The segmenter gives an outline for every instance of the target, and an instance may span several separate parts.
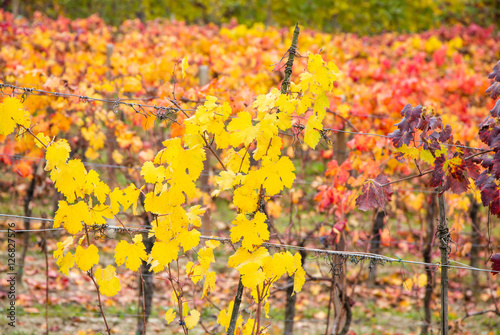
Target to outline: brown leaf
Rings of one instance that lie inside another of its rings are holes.
[[[362,188],[362,193],[356,200],[356,204],[360,210],[365,211],[372,209],[377,208],[383,209],[387,201],[390,201],[393,192],[391,186],[382,187],[382,185],[389,183],[389,179],[384,175],[379,175],[373,180],[366,180]]]

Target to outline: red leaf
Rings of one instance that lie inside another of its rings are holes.
[[[500,271],[500,253],[496,253],[490,259],[493,264],[492,265],[492,274],[495,275]]]
[[[360,210],[365,211],[372,209],[377,208],[383,209],[387,201],[390,201],[391,196],[393,192],[391,186],[382,187],[383,184],[389,183],[389,179],[384,175],[379,175],[373,180],[366,180],[364,184],[362,189],[362,193],[356,200],[356,204]]]
[[[493,99],[497,99],[500,95],[500,62],[499,60],[495,66],[494,65],[493,71],[489,74],[488,78],[494,80],[493,84],[487,89],[485,93],[491,95],[489,96]]]
[[[413,138],[413,134],[415,133],[415,129],[419,123],[420,118],[422,111],[422,106],[412,107],[409,103],[402,109],[401,114],[403,118],[400,122],[395,125],[399,128],[387,136],[392,140],[394,146],[398,148],[404,144],[408,145]]]

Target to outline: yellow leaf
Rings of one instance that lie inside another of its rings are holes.
[[[172,302],[174,305],[178,305],[178,299],[176,295],[175,291],[172,290],[171,292],[171,296]]]
[[[283,142],[279,136],[272,136],[271,140],[267,140],[262,143],[258,143],[257,148],[253,152],[253,159],[257,160],[261,159],[265,154],[271,161],[277,161],[281,154],[281,150]]]
[[[447,159],[443,164],[443,171],[448,175],[450,174],[450,170],[454,169],[457,166],[461,165],[463,160],[460,156],[457,156],[450,159]]]
[[[123,190],[123,197],[119,200],[122,206],[123,206],[123,210],[126,211],[132,205],[132,209],[133,215],[138,215],[137,212],[137,203],[141,190],[137,188],[134,184],[130,184],[128,187]]]
[[[300,292],[305,282],[305,274],[306,274],[303,268],[301,267],[299,267],[296,271],[294,275],[294,293]]]
[[[406,290],[411,291],[413,287],[414,281],[413,283],[413,279],[409,278],[404,281],[403,286]]]
[[[145,207],[146,211],[156,214],[168,214],[172,210],[172,206],[180,205],[184,202],[184,198],[174,197],[172,193],[168,190],[161,192],[161,194],[157,196],[154,192],[150,192],[146,194],[144,204],[145,202]],[[111,196],[114,194],[112,192]]]
[[[59,267],[59,269],[63,274],[68,275],[69,275],[69,270],[73,267],[75,263],[75,259],[73,255],[69,252],[63,257],[58,259],[56,263]]]
[[[50,137],[41,132],[39,132],[36,136],[37,139],[35,139],[35,144],[37,147],[42,149],[48,146],[51,142],[51,141]],[[43,143],[44,145],[41,144]]]
[[[89,271],[92,266],[98,264],[99,260],[99,255],[97,247],[92,244],[87,248],[83,248],[82,246],[78,246],[75,253],[75,257],[77,266],[79,268],[83,271]]]
[[[65,163],[58,164],[51,172],[50,176],[54,183],[57,190],[64,194],[69,202],[74,202],[78,196],[83,198],[87,172],[82,162],[78,159],[73,159]]]
[[[232,222],[235,226],[231,227],[231,241],[234,243],[238,242],[243,237],[242,243],[242,247],[248,250],[254,250],[254,245],[259,246],[265,241],[269,239],[269,233],[267,225],[265,222],[266,218],[265,214],[261,212],[257,212],[252,220],[248,220],[244,214],[238,214],[237,218]]]
[[[206,246],[213,249],[218,247],[219,245],[220,247],[220,242],[216,240],[207,240],[205,243]]]
[[[427,150],[423,149],[420,153],[420,159],[425,162],[432,165],[433,164],[434,164],[435,159],[430,150]]]
[[[101,204],[105,202],[106,198],[106,196],[110,193],[110,189],[109,186],[102,181],[100,181],[95,187],[93,191],[95,196],[97,199]]]
[[[236,147],[243,143],[247,147],[257,136],[259,132],[259,124],[253,126],[251,117],[250,113],[246,112],[241,112],[237,114],[237,118],[232,119],[232,121],[228,124],[227,129],[231,132],[230,137],[230,142],[233,147]]]
[[[218,184],[221,191],[225,190],[230,189],[233,187],[234,182],[237,175],[232,171],[221,171],[218,177],[215,177],[215,180],[217,184]]]
[[[198,264],[196,265],[191,261],[186,264],[186,276],[191,279],[191,281],[195,284],[201,280],[202,278],[202,266]]]
[[[234,205],[238,207],[244,213],[256,211],[257,207],[258,199],[259,195],[257,190],[251,186],[243,185],[235,190],[233,200]],[[249,176],[245,177],[249,179]]]
[[[229,148],[224,154],[223,162],[227,169],[231,171],[247,173],[249,169],[250,165],[250,156],[246,153],[246,149],[244,148],[239,151],[235,151],[233,148]]]
[[[224,327],[227,332],[229,325],[233,307],[234,302],[232,300],[229,305],[228,309],[223,309],[220,311],[218,315],[217,322],[218,323],[223,327]]]
[[[269,256],[269,253],[266,247],[261,247],[256,250],[252,252],[249,251],[244,248],[240,247],[236,251],[233,255],[229,257],[228,266],[238,269],[243,266],[250,263],[254,263],[262,266],[265,258]]]
[[[200,318],[200,312],[196,310],[191,310],[190,315],[185,318],[184,320],[187,328],[190,329],[194,328],[198,323]]]
[[[248,319],[245,324],[242,330],[241,335],[251,335],[254,333],[255,323],[255,319]],[[261,329],[259,332],[258,328],[256,332],[258,334],[262,334]]]
[[[30,126],[30,121],[29,114],[25,111],[23,106],[20,100],[16,98],[12,97],[6,97],[0,105],[0,114],[2,117],[2,122],[0,122],[0,135],[8,135],[12,133],[18,124],[23,126],[27,128]]]
[[[177,241],[173,240],[168,242],[156,241],[152,247],[151,256],[152,260],[158,261],[158,266],[153,269],[156,272],[162,271],[164,267],[172,261],[177,259],[179,250],[179,245]]]
[[[87,204],[83,201],[77,202],[79,203],[72,205],[68,205],[67,201],[61,200],[58,204],[58,209],[55,215],[53,228],[58,228],[62,223],[65,229],[71,234],[76,234],[81,231],[83,227],[82,222],[84,222],[89,225],[93,225],[92,220]]]
[[[271,278],[276,277],[277,280],[286,273],[288,268],[290,276],[295,272],[294,259],[290,252],[280,252],[276,253],[271,257],[264,258],[263,263],[264,263],[263,267],[263,271],[265,272],[267,278]]]
[[[229,326],[234,304],[234,301],[230,301],[228,308],[226,309],[221,310],[218,315],[217,321],[220,325],[224,327],[227,332]],[[241,329],[243,321],[243,319],[241,315],[239,315],[237,321],[236,320],[235,330]]]
[[[209,272],[207,276],[206,275],[205,280],[203,288],[203,293],[202,298],[206,296],[215,289],[216,277],[216,273],[212,271],[213,272]]]
[[[113,215],[116,215],[119,211],[120,207],[119,204],[123,205],[123,210],[126,211],[131,205],[134,213],[132,214],[137,215],[137,201],[139,196],[141,192],[141,189],[138,189],[134,184],[130,184],[128,187],[122,190],[116,188],[109,194],[110,198],[110,205]],[[150,209],[146,208],[146,210],[151,211]],[[147,195],[146,196],[146,200],[148,200]]]
[[[143,165],[141,169],[141,174],[146,182],[147,183],[161,183],[165,178],[165,169],[163,166],[155,167],[153,163],[154,162],[146,161]]]
[[[182,308],[182,316],[185,317],[188,315],[189,311],[189,307],[187,302],[184,302]]]
[[[279,108],[280,112],[277,116],[279,118],[283,115],[287,116],[286,119],[281,121],[284,121],[284,127],[279,129],[286,130],[291,127],[291,122],[290,125],[287,120],[289,120],[290,114],[294,112],[296,110],[298,101],[290,95],[286,94],[281,94],[283,95],[279,95],[278,99],[275,101],[274,106]]]
[[[425,274],[421,274],[417,276],[416,275],[415,281],[415,285],[418,287],[423,287],[427,285],[427,275]]]
[[[165,319],[167,322],[167,324],[169,324],[174,320],[176,316],[176,312],[171,308],[170,309],[169,308],[165,314]]]
[[[58,259],[62,257],[63,257],[64,253],[68,250],[73,243],[74,242],[74,238],[72,235],[64,240],[64,242],[58,242],[57,245],[57,249],[54,251],[53,256],[53,257]]]
[[[98,185],[100,181],[99,175],[95,170],[91,170],[87,172],[84,188],[83,189],[84,194],[89,195],[93,192],[94,188]]]
[[[114,266],[108,265],[104,270],[100,267],[96,270],[95,275],[96,281],[99,286],[99,290],[104,296],[111,297],[117,294],[121,289],[120,281],[116,274]]]
[[[201,225],[201,220],[200,215],[204,214],[206,210],[205,209],[201,209],[201,205],[194,205],[196,206],[191,206],[189,212],[187,213],[187,217],[189,221],[189,223],[195,227],[200,227]]]
[[[326,114],[326,110],[329,106],[329,100],[325,93],[324,95],[324,93],[317,95],[317,96],[314,103],[314,107],[313,111],[317,116],[319,120],[323,120],[325,118]]]
[[[204,271],[208,271],[208,269],[210,265],[211,262],[212,264],[215,260],[212,248],[202,247],[198,252],[198,261]]]
[[[200,232],[194,229],[190,231],[186,230],[181,231],[181,232],[176,238],[180,245],[184,250],[184,252],[190,250],[198,245],[200,240]]]
[[[266,175],[263,185],[266,188],[267,194],[271,196],[277,194],[282,191],[284,187],[290,188],[292,186],[295,179],[295,174],[292,172],[296,170],[293,163],[289,158],[285,156],[280,158],[278,162],[275,163],[265,156],[262,161],[262,167],[261,172],[265,177]]]
[[[107,218],[109,219],[113,217],[113,215],[109,206],[101,204],[99,204],[90,209],[90,211],[91,219],[93,223],[99,225],[103,225],[107,223],[106,217]]]
[[[273,88],[270,93],[264,95],[258,95],[253,103],[253,107],[258,109],[259,112],[263,112],[268,111],[268,110],[273,108],[276,101],[280,96],[280,92],[277,88]]]
[[[45,171],[49,171],[53,169],[56,165],[61,163],[65,163],[69,157],[69,152],[70,154],[71,149],[68,143],[64,138],[55,142],[51,143],[48,147],[46,151],[45,157],[47,161],[45,168]]]
[[[403,153],[404,155],[404,157],[412,159],[418,159],[420,154],[418,148],[413,147],[409,147],[405,144],[404,144],[399,148],[395,148],[394,151],[396,152]]]
[[[264,273],[258,264],[254,263],[248,263],[240,268],[239,271],[242,276],[241,280],[243,285],[248,288],[253,289],[262,283],[263,283],[266,277]]]
[[[299,101],[297,109],[297,114],[299,115],[303,114],[311,107],[312,103],[312,98],[310,94],[305,94]]]
[[[136,234],[133,240],[134,244],[130,244],[123,240],[119,242],[115,249],[115,260],[117,265],[122,265],[127,258],[126,265],[127,268],[133,271],[137,271],[141,264],[141,260],[147,261],[147,256],[144,245],[142,241],[142,234]]]
[[[305,130],[304,137],[304,141],[310,148],[315,149],[316,145],[318,144],[321,137],[319,131],[324,129],[323,128],[322,121],[319,117],[315,115],[311,115],[308,120]]]

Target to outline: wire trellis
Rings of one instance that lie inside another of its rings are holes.
[[[1,93],[3,88],[9,88],[13,90],[13,94],[22,94],[21,101],[24,101],[29,94],[44,95],[49,96],[69,98],[78,98],[80,102],[85,103],[90,101],[94,101],[113,104],[113,110],[116,114],[118,107],[122,105],[130,107],[136,112],[144,116],[148,116],[147,110],[155,109],[155,113],[149,112],[149,115],[162,119],[169,119],[168,115],[176,113],[180,111],[184,113],[187,111],[195,111],[195,109],[186,109],[180,108],[176,102],[170,99],[172,106],[160,106],[126,102],[127,99],[105,99],[69,93],[63,93],[43,90],[3,83],[0,83],[0,91]],[[326,128],[321,131],[323,135],[330,132],[337,133],[346,133],[356,135],[381,137],[389,139],[391,138],[387,135],[373,133],[346,131],[348,130],[330,128]],[[485,151],[488,149],[479,148],[456,144],[442,144],[443,146],[452,147],[481,151]],[[304,125],[296,124],[292,126],[300,132],[305,128]],[[284,133],[284,135],[295,136],[295,135]],[[17,89],[21,92],[16,92]],[[421,143],[421,141],[415,141]]]
[[[172,106],[161,106],[144,104],[127,102],[128,99],[107,99],[69,93],[65,93],[49,91],[34,88],[24,87],[4,83],[0,83],[0,93],[5,88],[12,89],[14,94],[21,94],[21,100],[23,103],[29,94],[68,98],[77,98],[81,103],[96,102],[108,103],[113,104],[112,110],[117,113],[117,108],[121,106],[125,106],[144,116],[148,116],[148,115],[157,117],[161,119],[166,117],[171,114],[174,114],[180,111],[184,112],[189,111],[194,111],[194,109],[184,109],[177,106],[172,101]],[[16,92],[16,90],[20,91],[22,92]]]
[[[444,267],[456,269],[462,269],[472,271],[485,272],[489,272],[497,275],[500,271],[474,267],[465,265],[457,265],[434,263],[429,263],[402,259],[398,257],[394,258],[378,254],[362,252],[342,251],[320,249],[277,243],[265,242],[261,245],[269,249],[273,248],[278,251],[285,250],[296,250],[314,254],[317,256],[322,256],[332,263],[331,257],[339,256],[341,264],[348,263],[356,265],[365,260],[369,261],[371,265],[376,264],[384,265],[389,264],[398,263],[403,265],[408,264],[421,265],[431,267]],[[120,232],[128,231],[135,232],[149,232],[149,229],[139,228],[129,228],[120,226],[108,225],[89,226],[90,230],[98,231],[106,229],[111,229]],[[200,239],[218,241],[222,243],[237,244],[227,237],[207,236],[201,234]],[[30,217],[7,214],[0,214],[0,217],[11,217],[49,222],[53,222],[53,219]],[[37,229],[36,231],[66,230],[63,228],[47,228],[45,229]],[[9,233],[9,230],[0,230],[0,233]],[[10,230],[10,232],[16,232],[16,230]],[[335,265],[340,264],[336,260]]]
[[[114,165],[82,161],[82,164],[86,166],[102,168],[132,169],[137,170],[141,170],[141,167],[135,166],[118,165]],[[14,154],[10,154],[0,153],[0,157],[2,156],[12,158],[18,160],[24,160],[22,159],[38,162],[46,162],[46,159],[42,158],[32,157]],[[398,188],[393,190],[393,193],[402,192],[408,192],[406,191],[414,192],[431,193],[438,194],[439,192],[435,190],[435,188],[424,189],[422,188]],[[293,182],[296,184],[311,185],[317,182],[303,179],[297,179]],[[203,172],[199,176],[209,176],[212,174]]]

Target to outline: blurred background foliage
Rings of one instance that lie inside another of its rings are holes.
[[[500,18],[500,0],[326,0],[181,0],[18,0],[0,0],[3,8],[30,18],[36,10],[54,18],[60,15],[73,19],[87,17],[96,13],[109,24],[120,25],[124,20],[137,18],[144,20],[163,18],[183,20],[188,23],[199,24],[213,23],[218,24],[229,23],[234,17],[239,23],[250,24],[261,22],[267,25],[290,26],[298,22],[305,26],[329,32],[349,32],[365,35],[375,34],[387,31],[408,32],[416,32],[445,25],[460,23],[466,25],[474,23],[484,26],[496,25]]]

